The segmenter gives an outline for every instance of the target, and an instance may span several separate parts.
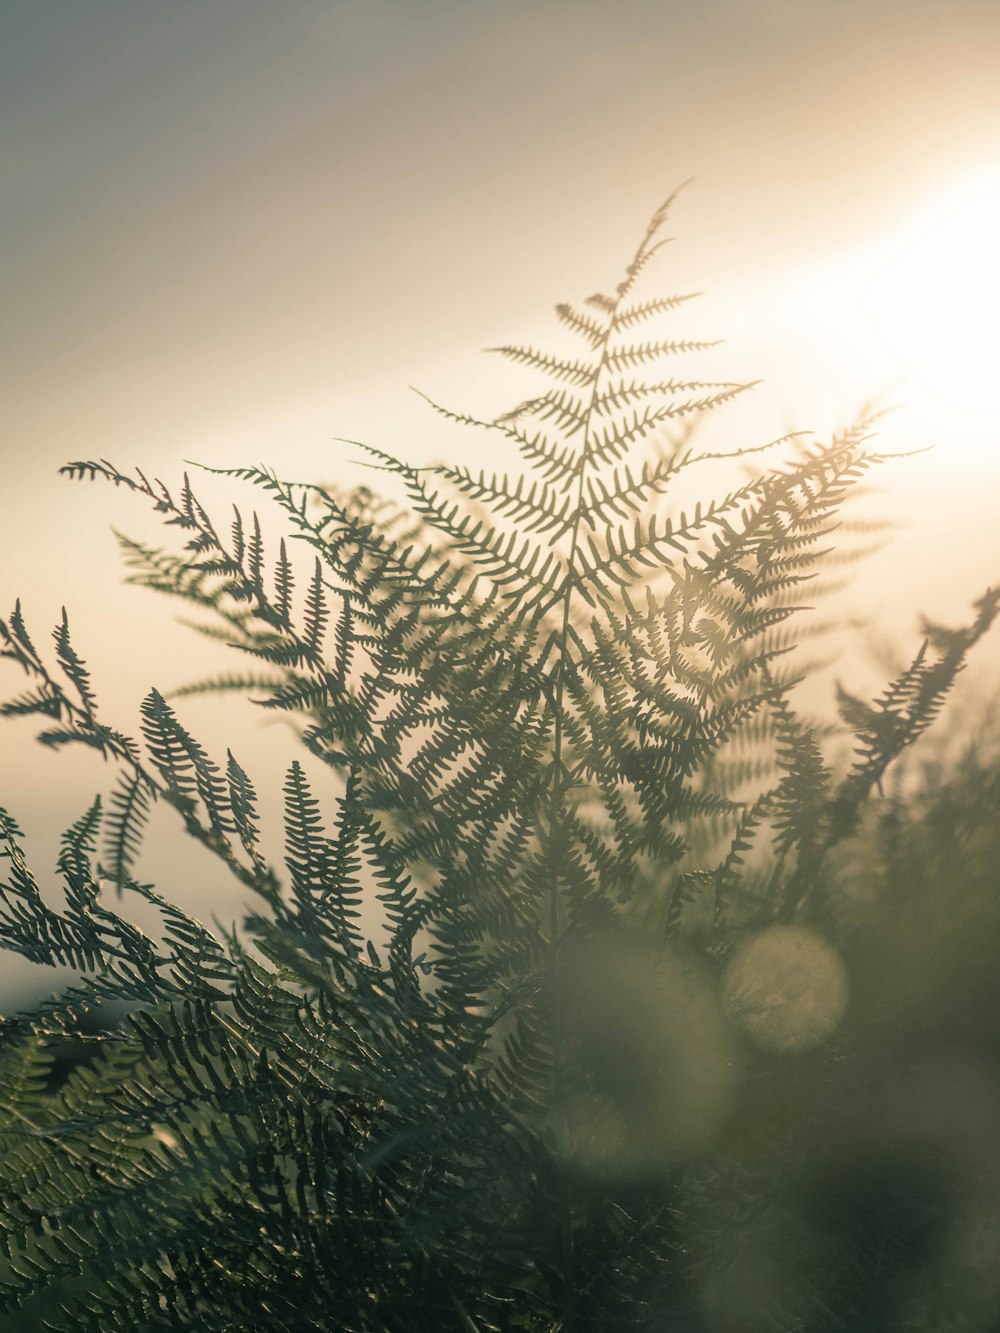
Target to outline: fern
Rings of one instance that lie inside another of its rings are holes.
[[[253,510],[216,524],[185,475],[178,490],[104,460],[69,463],[65,474],[127,488],[179,536],[179,552],[122,539],[131,579],[198,610],[198,628],[251,658],[251,668],[174,691],[234,690],[295,718],[319,782],[296,760],[285,777],[283,870],[266,861],[255,781],[231,753],[214,759],[156,688],[143,700],[139,741],[106,726],[64,614],[51,670],[30,639],[19,607],[0,626],[0,652],[30,678],[2,715],[39,718],[43,744],[97,747],[118,769],[106,808],[97,801],[65,835],[58,860],[66,906],[49,907],[28,867],[17,824],[1,814],[0,943],[37,962],[67,966],[80,976],[60,1000],[8,1020],[3,1050],[10,1069],[0,1116],[4,1310],[14,1310],[54,1284],[76,1281],[86,1295],[53,1326],[78,1329],[644,1329],[681,1319],[698,1264],[674,1239],[697,1157],[721,1115],[729,1073],[719,979],[749,929],[784,921],[825,921],[830,860],[894,758],[932,722],[967,654],[996,618],[1000,596],[987,593],[966,630],[927,629],[928,646],[872,706],[842,695],[858,758],[839,781],[822,753],[823,732],[798,714],[788,653],[807,584],[825,565],[842,506],[881,457],[867,446],[869,423],[768,466],[790,439],[714,452],[661,436],[669,425],[722,409],[750,386],[642,371],[715,345],[657,331],[692,297],[646,295],[639,287],[664,238],[670,200],[654,216],[614,292],[556,312],[584,347],[578,358],[510,344],[496,350],[558,383],[490,422],[438,408],[453,424],[504,437],[522,460],[515,474],[447,464],[422,468],[367,446],[367,461],[401,480],[407,504],[397,510],[370,492],[283,481],[260,466],[223,472],[276,504],[288,527],[272,558]],[[239,932],[208,928],[136,878],[152,804],[158,802],[255,897]],[[47,1044],[87,1005],[127,1000],[130,1014],[54,1097],[43,1092]],[[723,496],[678,509],[671,496],[678,475],[705,463],[755,466]],[[159,913],[155,940],[103,902],[107,882]],[[754,1195],[735,1164],[719,1167],[719,1190]],[[297,574],[292,541],[309,547],[311,574]],[[693,1041],[705,1063],[684,1064]]]

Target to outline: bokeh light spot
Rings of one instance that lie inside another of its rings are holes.
[[[847,1004],[848,982],[845,967],[837,951],[813,930],[797,926],[774,926],[756,935],[738,948],[726,971],[722,990],[723,1007],[728,1017],[758,1045],[768,1050],[791,1052],[806,1050],[825,1040],[839,1024]]]

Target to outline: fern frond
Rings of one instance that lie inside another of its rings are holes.
[[[592,382],[596,374],[596,367],[584,362],[568,360],[527,347],[515,346],[499,346],[485,350],[498,353],[520,364],[528,365],[557,379],[566,380],[575,385],[584,386]]]
[[[141,707],[143,733],[154,765],[163,779],[170,798],[184,814],[193,814],[196,800],[200,800],[209,820],[212,831],[223,841],[226,832],[232,831],[233,825],[226,784],[221,772],[202,747],[179,722],[174,712],[160,693],[154,689],[145,698]]]
[[[615,313],[614,326],[616,331],[626,329],[640,323],[645,322],[659,315],[673,310],[685,303],[702,295],[701,291],[656,298],[636,304]]]
[[[313,906],[313,898],[323,893],[327,879],[331,849],[329,841],[322,832],[322,824],[318,802],[312,793],[301,765],[294,760],[284,784],[286,854],[285,863],[289,871],[293,892],[301,910],[311,913]]]
[[[283,538],[279,546],[279,554],[275,576],[275,589],[277,617],[280,625],[286,629],[291,629],[291,595],[293,584],[293,573],[287,557],[285,542]]]
[[[267,675],[240,673],[225,673],[200,681],[190,682],[171,691],[165,697],[169,699],[177,699],[212,693],[237,693],[243,695],[248,695],[253,692],[264,692],[269,694],[283,686],[286,678],[279,674]],[[232,646],[231,636],[224,634],[220,636]]]
[[[112,795],[105,828],[105,853],[109,874],[119,890],[129,879],[142,845],[144,832],[154,795],[148,783],[140,773],[126,772],[121,775]]]
[[[91,686],[89,674],[83,661],[76,652],[70,640],[68,618],[63,607],[60,621],[54,632],[58,663],[73,684],[79,696],[84,709],[88,717],[92,717],[96,709],[97,703]]]
[[[602,345],[608,334],[607,323],[600,323],[589,315],[577,311],[567,304],[563,303],[555,307],[556,314],[563,323],[573,331],[583,336],[594,349]]]
[[[259,862],[261,858],[258,850],[257,795],[250,779],[233,755],[232,750],[227,750],[227,774],[229,804],[235,828],[245,849],[255,861]]]
[[[537,481],[529,483],[523,475],[513,483],[506,477],[481,471],[475,474],[464,468],[439,466],[434,469],[435,474],[441,476],[469,498],[487,506],[497,513],[514,520],[525,530],[551,536],[553,540],[565,530],[571,501],[567,496]]]
[[[499,417],[491,424],[501,427],[515,426],[523,416],[534,416],[543,421],[550,421],[569,437],[585,427],[587,418],[586,406],[576,396],[565,390],[553,390],[548,393],[525,401]]]
[[[322,648],[324,636],[329,616],[329,611],[323,582],[321,561],[317,557],[311,582],[305,605],[304,620],[304,640],[314,660],[318,660]]]
[[[84,879],[90,879],[91,865],[90,859],[96,848],[96,843],[102,820],[102,803],[100,797],[96,797],[85,813],[62,834],[57,868],[63,875]]]
[[[759,381],[743,383],[737,382],[690,380],[685,381],[671,380],[655,382],[626,381],[620,378],[606,383],[602,392],[594,397],[594,414],[600,416],[632,406],[649,397],[674,397],[680,394],[702,394],[701,398],[692,401],[720,404],[741,393],[755,388]],[[715,390],[714,394],[704,394],[705,390]]]
[[[656,361],[664,357],[708,350],[721,344],[721,340],[708,341],[700,340],[666,340],[657,342],[630,345],[610,350],[606,353],[606,364],[612,371],[630,368]]]

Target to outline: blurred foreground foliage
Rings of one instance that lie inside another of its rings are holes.
[[[670,1219],[663,1260],[640,1278],[639,1287],[650,1314],[644,1327],[698,1331],[767,1329],[992,1330],[1000,1310],[1000,1157],[995,1128],[1000,1111],[1000,919],[1000,737],[991,718],[978,739],[955,756],[908,766],[895,791],[873,800],[858,839],[836,870],[829,936],[838,944],[850,975],[851,1003],[834,1039],[803,1055],[742,1047],[741,1087],[721,1132],[697,1159],[642,1184],[583,1172],[577,1180],[582,1205],[639,1211],[654,1206]],[[68,1278],[57,1282],[0,1325],[29,1333],[86,1293],[87,1280]],[[79,1061],[93,1054],[89,1038],[101,1028],[92,1013],[75,1045],[48,1044],[58,1066],[43,1095],[51,1096]],[[403,1327],[428,1327],[420,1310]]]

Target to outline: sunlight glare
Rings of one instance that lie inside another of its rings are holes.
[[[944,202],[923,216],[911,232],[898,242],[871,284],[867,300],[889,346],[908,363],[915,378],[953,404],[972,409],[997,408],[997,377],[1000,359],[1000,168],[951,188]]]

